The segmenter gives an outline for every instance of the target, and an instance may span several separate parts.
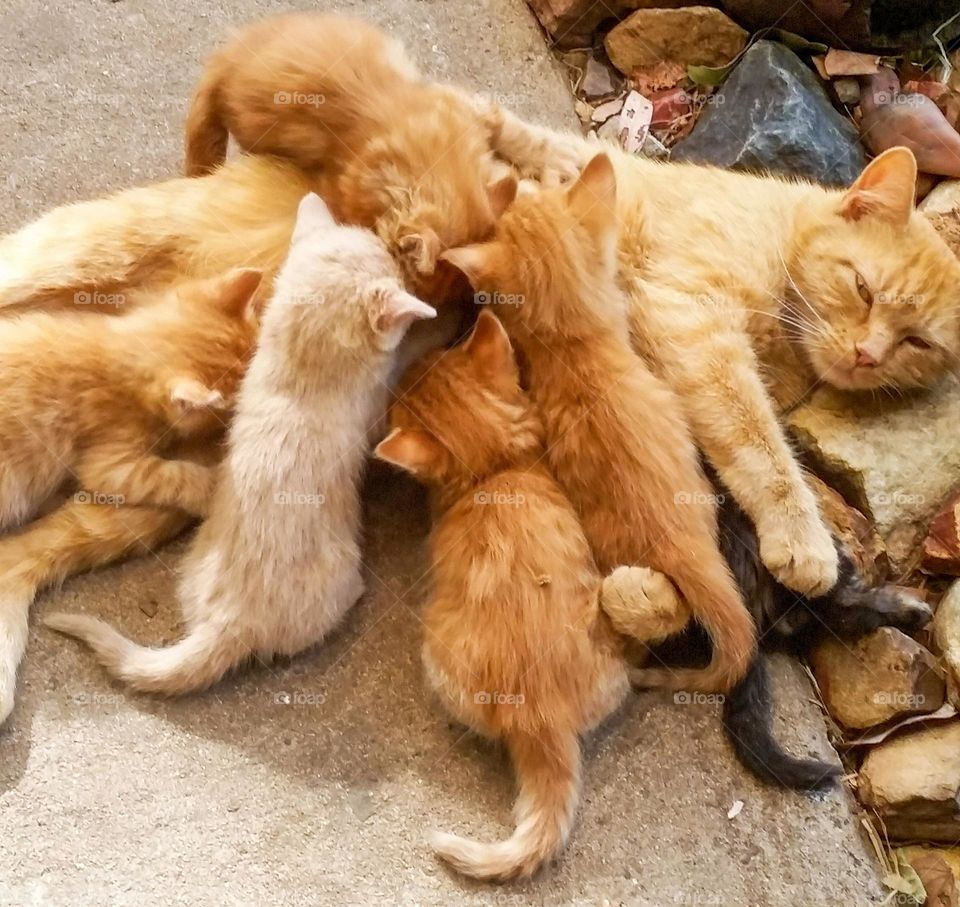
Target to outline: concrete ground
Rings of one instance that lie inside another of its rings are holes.
[[[101,905],[127,904],[517,905],[860,905],[881,900],[876,872],[845,793],[820,801],[765,789],[747,777],[723,743],[716,706],[677,706],[663,693],[638,696],[587,747],[583,796],[572,841],[561,862],[530,883],[492,888],[463,882],[436,863],[423,834],[432,826],[494,840],[511,830],[512,776],[504,758],[448,721],[426,694],[420,678],[418,613],[426,590],[424,499],[413,485],[380,474],[368,488],[370,593],[323,649],[285,666],[249,672],[187,701],[163,702],[123,694],[77,646],[42,629],[35,617],[51,609],[96,611],[145,642],[175,639],[178,615],[172,584],[182,541],[148,558],[73,580],[38,602],[16,710],[0,736],[0,904]],[[179,166],[181,118],[202,57],[231,24],[288,6],[266,0],[60,0],[5,0],[0,17],[0,148],[6,180],[0,227],[11,230],[57,203],[175,174]],[[357,2],[337,8],[371,15],[406,41],[430,73],[494,93],[524,115],[559,124],[573,122],[570,98],[521,0],[388,0]],[[784,662],[777,666],[779,734],[796,751],[826,752],[824,725],[799,669]],[[736,819],[726,817],[736,799],[745,803]]]

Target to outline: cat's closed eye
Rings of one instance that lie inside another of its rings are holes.
[[[927,350],[932,349],[932,344],[919,336],[911,335],[904,338],[904,342],[920,350]]]
[[[855,272],[857,291],[861,299],[865,302],[867,306],[872,306],[873,302],[873,295],[865,280],[859,272]]]

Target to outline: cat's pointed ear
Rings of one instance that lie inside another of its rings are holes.
[[[310,192],[304,195],[299,204],[293,232],[292,241],[314,229],[335,226],[336,222],[326,203],[318,194]]]
[[[440,239],[432,229],[425,227],[418,232],[405,235],[399,238],[397,245],[398,254],[407,265],[407,270],[425,276],[431,276],[435,271],[437,261],[440,255],[442,245]]]
[[[518,189],[517,179],[511,174],[487,186],[487,190],[491,207],[494,217],[499,218],[508,207],[512,204],[516,197]]]
[[[374,450],[374,457],[396,466],[416,476],[424,476],[434,474],[441,460],[443,450],[439,442],[428,432],[416,429],[395,428]]]
[[[461,272],[474,289],[481,289],[486,281],[492,278],[495,270],[494,263],[496,259],[498,246],[495,242],[490,242],[464,246],[447,250],[442,253],[440,259],[452,265]]]
[[[256,295],[263,279],[263,271],[252,268],[236,268],[217,278],[212,283],[211,290],[217,302],[223,311],[238,318],[242,315],[258,317],[265,297],[258,300]]]
[[[855,182],[846,192],[841,203],[840,212],[844,218],[855,221],[867,216],[875,217],[898,228],[906,226],[914,208],[917,174],[917,163],[913,152],[904,147],[895,147],[887,150],[870,162]]]
[[[192,376],[176,376],[169,381],[168,386],[169,399],[174,406],[184,413],[204,409],[226,409],[226,401],[221,392],[208,386]]]
[[[499,318],[485,307],[480,312],[473,330],[464,344],[464,349],[483,375],[497,382],[505,381],[513,387],[518,381],[518,372],[513,349],[508,335]]]
[[[368,312],[371,325],[376,333],[384,336],[401,335],[415,320],[431,319],[436,317],[436,309],[396,285],[375,288],[368,303]]]
[[[584,168],[579,177],[567,191],[568,204],[575,217],[592,232],[603,233],[616,225],[616,198],[617,192],[615,171],[608,155],[602,153],[593,157]]]

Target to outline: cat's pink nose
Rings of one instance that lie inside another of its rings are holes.
[[[875,367],[879,362],[864,345],[856,344],[856,367]]]

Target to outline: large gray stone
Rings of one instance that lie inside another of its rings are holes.
[[[780,43],[760,40],[752,46],[737,65],[688,137],[676,146],[672,160],[705,163],[751,171],[766,171],[804,177],[830,185],[843,185],[851,183],[863,168],[866,159],[855,128],[836,111],[818,80],[793,52]]]
[[[901,575],[917,564],[929,525],[960,479],[960,446],[955,442],[960,435],[960,384],[950,379],[936,390],[899,400],[853,400],[828,389],[820,390],[788,417],[788,425],[814,469],[874,523],[885,544],[892,569]]]

